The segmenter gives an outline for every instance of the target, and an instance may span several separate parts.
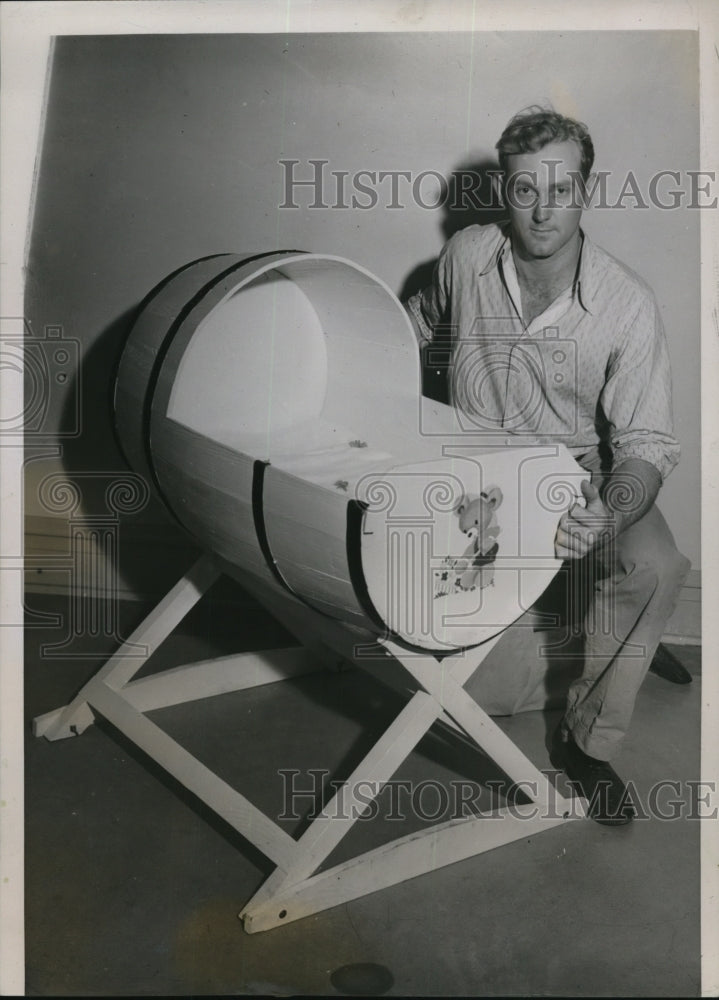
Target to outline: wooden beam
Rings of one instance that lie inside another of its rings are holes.
[[[276,893],[269,899],[261,897],[262,890],[249,902],[240,915],[245,930],[250,933],[266,930],[347,902],[515,841],[583,817],[581,803],[577,802],[576,811],[567,818],[548,815],[523,814],[517,807],[450,821],[398,839]]]
[[[154,760],[264,854],[283,869],[287,869],[293,862],[297,854],[297,845],[293,838],[273,822],[247,799],[230,786],[156,725],[128,704],[120,693],[112,691],[102,682],[89,682],[87,694],[89,703]]]
[[[320,670],[323,665],[303,646],[242,653],[184,665],[133,681],[121,690],[128,704],[143,712],[185,703],[204,698],[272,683]]]
[[[422,692],[417,692],[312,823],[297,843],[298,853],[283,882],[294,882],[313,873],[328,856],[358,819],[370,808],[371,802],[367,801],[369,789],[376,788],[378,795],[386,781],[392,776],[423,737],[433,722],[441,712],[434,699]],[[361,798],[357,798],[357,790],[361,785],[365,794]]]
[[[203,555],[143,621],[90,681],[69,704],[56,713],[50,713],[37,719],[35,725],[35,732],[51,741],[79,734],[92,722],[92,714],[87,711],[87,698],[85,693],[89,686],[101,681],[116,690],[129,681],[217,579],[220,574],[211,556]],[[144,654],[137,654],[138,647],[146,649]]]
[[[448,656],[440,664],[430,657],[416,655],[402,659],[403,664],[446,711],[513,781],[522,783],[523,789],[529,782],[537,802],[548,808],[556,804],[557,809],[569,810],[570,803],[556,791],[547,778],[481,708],[457,682],[453,674],[453,669],[462,669],[462,661]],[[390,641],[382,642],[393,655],[402,658],[402,650]]]
[[[33,735],[37,737],[45,737],[52,740],[73,735],[79,735],[94,722],[94,715],[86,702],[82,702],[74,707],[72,713],[68,712],[69,706],[65,706],[36,717],[33,720],[32,727]]]

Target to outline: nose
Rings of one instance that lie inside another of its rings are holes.
[[[533,206],[532,218],[535,223],[540,223],[547,221],[550,216],[550,211],[543,199],[538,198]]]

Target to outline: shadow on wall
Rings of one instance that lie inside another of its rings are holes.
[[[189,538],[168,513],[147,482],[129,467],[115,434],[113,405],[114,385],[118,362],[130,330],[140,309],[139,305],[122,313],[97,336],[83,354],[74,385],[67,394],[67,404],[61,416],[60,433],[70,430],[77,419],[75,399],[80,399],[80,434],[64,439],[62,461],[67,479],[75,485],[81,498],[81,509],[68,512],[70,517],[81,515],[83,534],[94,535],[96,544],[102,544],[103,529],[115,525],[117,529],[112,556],[123,588],[139,595],[166,591],[185,571],[197,552]],[[108,581],[97,581],[104,588]]]
[[[486,226],[506,222],[506,214],[499,204],[497,195],[493,185],[493,177],[500,169],[496,160],[487,157],[462,163],[454,169],[449,179],[447,197],[443,207],[443,217],[441,228],[444,241],[448,240],[456,233],[472,225]],[[424,395],[445,403],[449,402],[447,376],[450,348],[449,331],[439,328],[431,347],[425,347],[422,352],[422,391]],[[433,257],[420,263],[406,276],[398,296],[403,302],[430,284],[437,258]]]

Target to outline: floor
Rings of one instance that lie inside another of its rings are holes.
[[[72,640],[58,659],[45,646],[62,636],[62,620],[53,629],[42,615],[68,614],[62,598],[31,594],[26,665],[27,885],[26,889],[27,995],[219,995],[656,996],[700,996],[699,823],[693,817],[689,781],[699,776],[700,650],[696,647],[671,647],[695,677],[685,688],[648,675],[639,697],[632,729],[616,767],[637,794],[641,817],[629,827],[610,829],[588,821],[571,823],[265,933],[246,935],[236,915],[271,870],[264,858],[100,719],[79,738],[52,743],[30,736],[31,717],[64,704],[114,647],[113,637]],[[297,787],[310,788],[310,768],[342,773],[361,757],[399,710],[399,698],[359,670],[315,675],[154,713],[153,718],[266,811],[277,817],[285,809],[288,780],[278,773],[295,768]],[[158,665],[168,666],[234,651],[287,644],[290,638],[245,593],[211,592],[156,655]],[[441,738],[426,737],[397,776],[411,782],[485,781],[492,776],[485,759]],[[502,727],[540,768],[549,768],[547,740],[558,714],[534,712],[501,720]],[[397,823],[380,818],[356,825],[346,851],[359,851],[398,835]],[[131,601],[120,606],[121,635],[128,635],[147,609]],[[401,834],[424,822],[416,815],[399,828]],[[289,832],[301,827],[303,819],[283,819]]]

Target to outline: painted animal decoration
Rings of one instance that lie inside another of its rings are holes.
[[[460,530],[470,538],[470,544],[460,558],[446,556],[440,568],[435,573],[435,597],[442,596],[458,591],[474,590],[477,586],[481,589],[494,584],[495,562],[499,547],[497,537],[501,530],[495,513],[504,499],[501,490],[497,486],[486,489],[476,498],[465,497],[457,508]]]

